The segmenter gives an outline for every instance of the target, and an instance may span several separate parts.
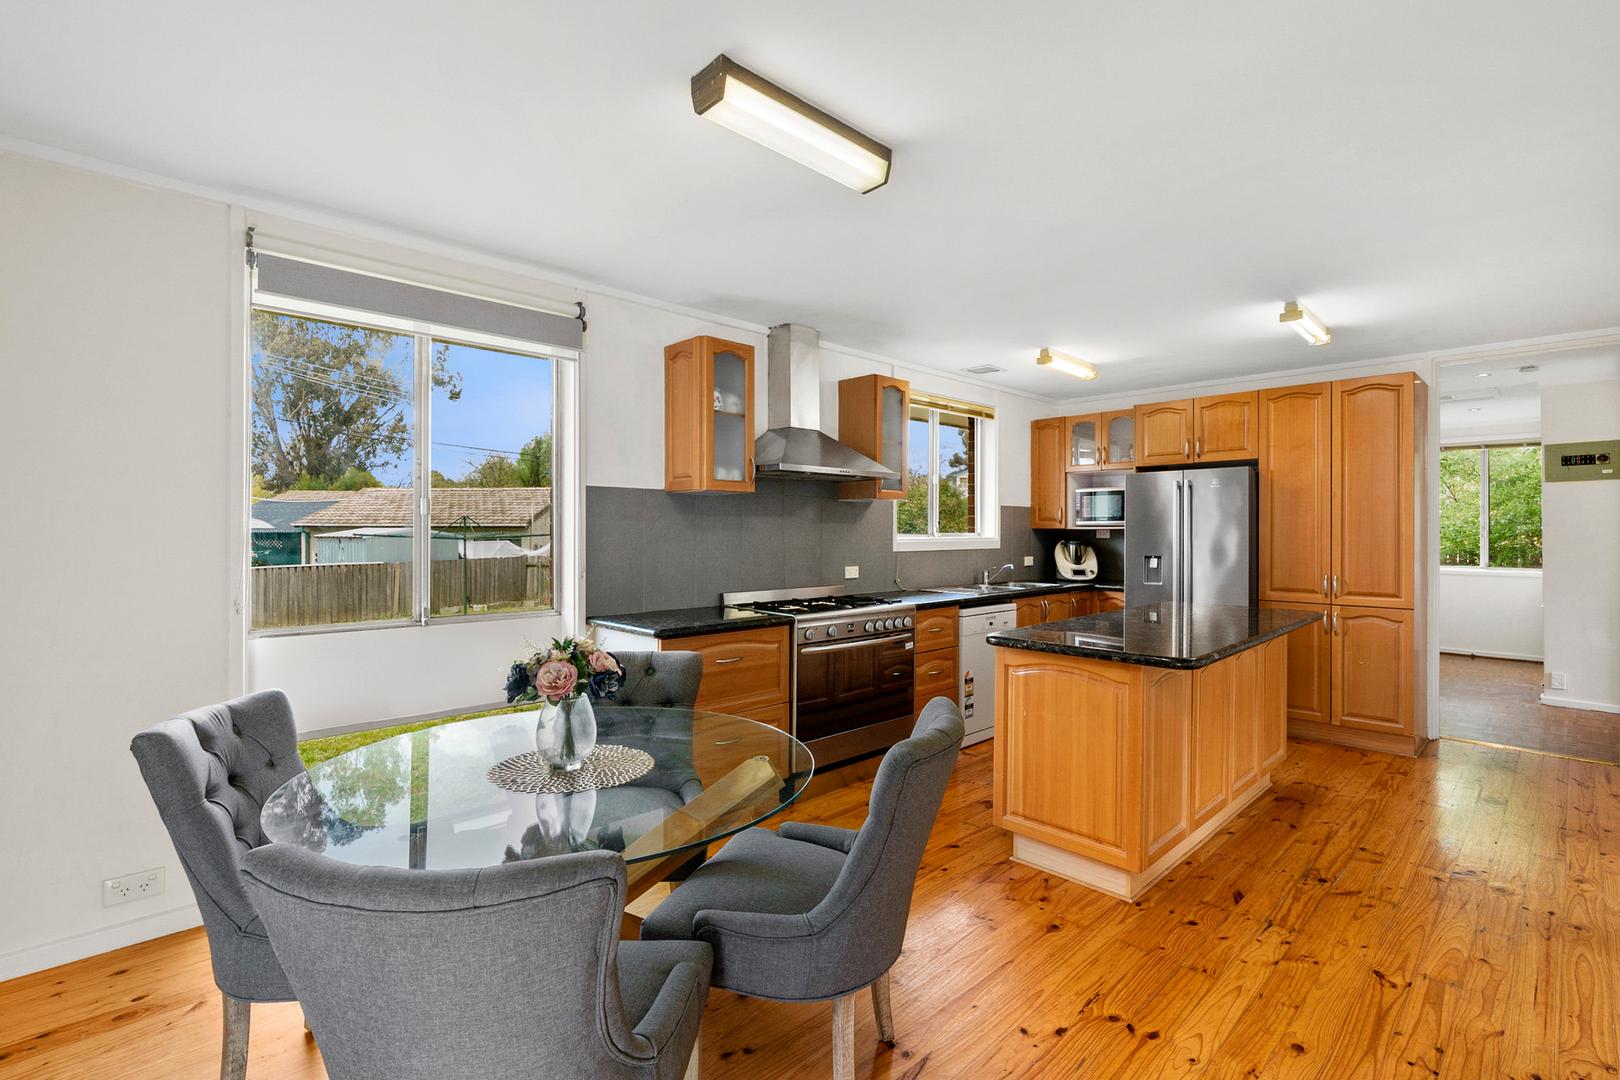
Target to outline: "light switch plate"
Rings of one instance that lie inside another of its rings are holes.
[[[860,574],[860,570],[859,566],[845,566],[844,571],[844,575],[846,580],[858,579]]]
[[[1550,688],[1556,690],[1568,690],[1568,682],[1567,673],[1559,672],[1552,672],[1550,675]]]
[[[1026,567],[1033,566],[1035,561],[1033,556],[1027,555],[1023,557],[1022,564]]]

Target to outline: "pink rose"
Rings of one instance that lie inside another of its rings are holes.
[[[578,672],[572,664],[562,661],[550,660],[540,665],[535,675],[535,686],[538,694],[555,702],[559,701],[573,691],[578,678]]]
[[[604,650],[599,649],[589,654],[588,665],[593,672],[619,672],[619,667],[612,655]]]

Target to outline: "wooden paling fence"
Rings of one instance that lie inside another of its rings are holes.
[[[263,629],[405,619],[411,618],[412,567],[409,563],[367,562],[252,567],[252,626]],[[549,557],[524,557],[435,560],[432,564],[432,611],[439,614],[550,606],[551,565]]]

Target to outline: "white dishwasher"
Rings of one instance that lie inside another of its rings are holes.
[[[1016,627],[1016,607],[1010,604],[965,609],[959,617],[960,702],[964,718],[965,734],[963,746],[988,739],[994,735],[995,717],[995,649],[986,642],[988,634]]]

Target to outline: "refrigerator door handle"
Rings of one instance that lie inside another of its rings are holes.
[[[1181,554],[1182,572],[1178,600],[1184,603],[1193,603],[1193,562],[1192,543],[1194,531],[1193,514],[1194,510],[1193,489],[1193,481],[1187,480],[1184,485],[1181,494],[1184,501],[1184,508],[1181,515],[1182,523],[1182,532],[1179,545]]]
[[[1183,580],[1183,572],[1184,550],[1183,545],[1184,527],[1183,480],[1177,478],[1175,482],[1174,535],[1173,539],[1171,572],[1172,576],[1171,595],[1171,602],[1179,601],[1182,597],[1184,587]]]

